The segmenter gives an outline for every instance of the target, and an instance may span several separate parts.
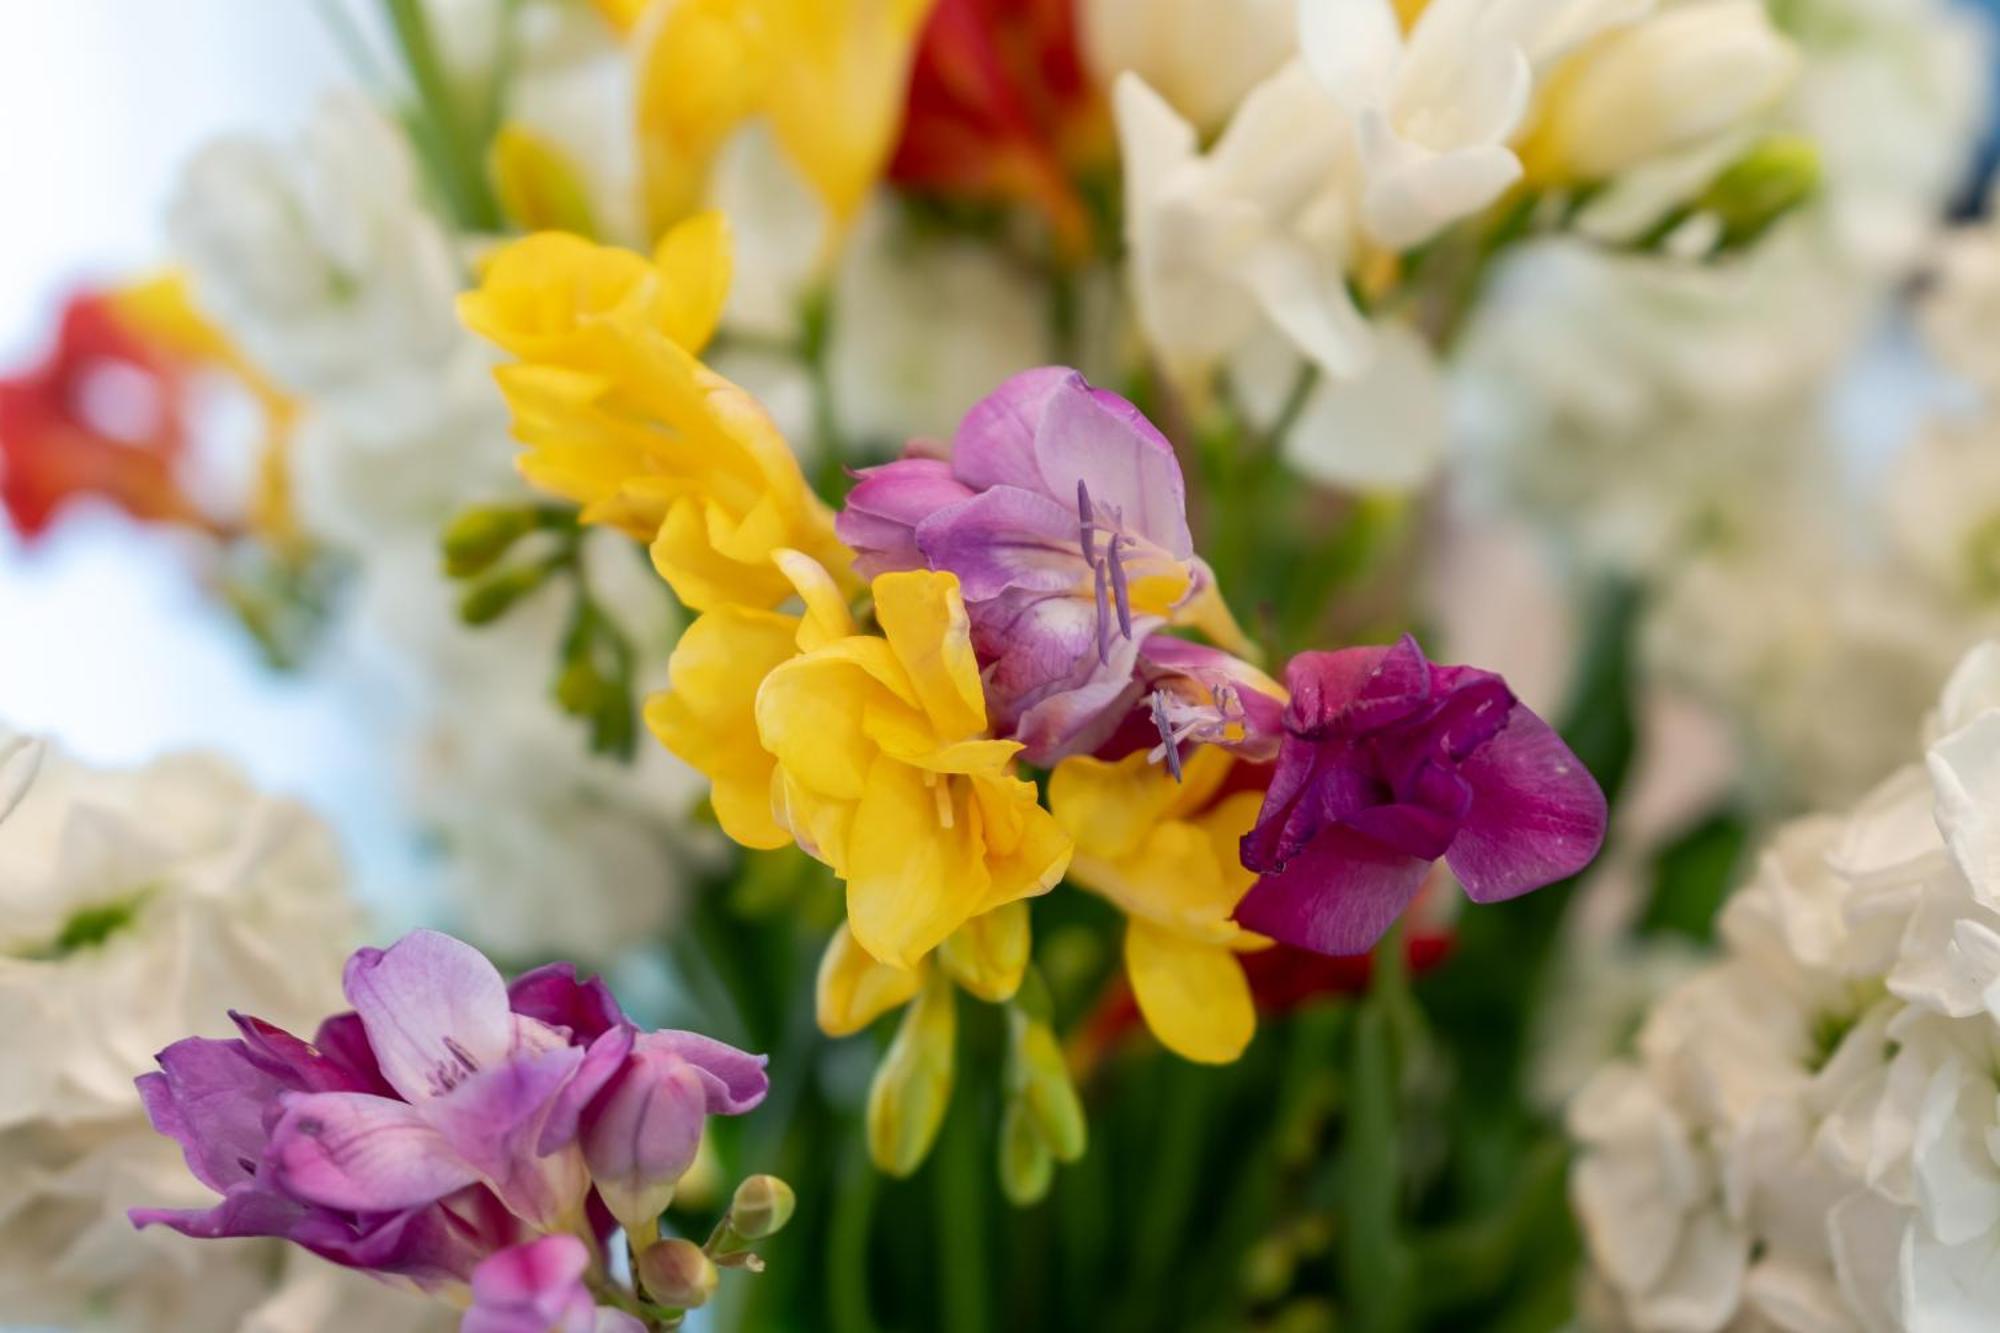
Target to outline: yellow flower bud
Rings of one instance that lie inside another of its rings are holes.
[[[1025,901],[1014,901],[967,921],[940,946],[938,958],[948,976],[971,994],[990,1003],[1001,1003],[1012,997],[1019,988],[1028,963],[1031,945],[1029,904]]]
[[[489,168],[502,211],[522,232],[561,231],[589,238],[599,234],[586,180],[574,162],[554,142],[520,125],[510,122],[498,131],[489,150]]]
[[[999,1150],[999,1173],[1003,1190],[1010,1202],[1019,1207],[1032,1205],[1045,1197],[1053,1181],[1054,1159],[1047,1141],[1023,1101],[1015,1099],[1008,1102],[1002,1119]]]
[[[956,996],[949,981],[939,972],[929,971],[918,994],[905,1013],[894,1040],[877,1069],[869,1094],[866,1116],[868,1141],[873,1162],[886,1173],[901,1178],[913,1173],[929,1153],[948,1109],[952,1088],[956,1033]]]
[[[1055,1035],[1047,1023],[1032,1018],[1019,1007],[1008,1010],[1009,1046],[1008,1083],[1010,1097],[1023,1105],[1057,1161],[1075,1162],[1087,1148],[1087,1121]]]
[[[796,1208],[796,1196],[791,1187],[779,1177],[759,1173],[745,1179],[736,1190],[729,1213],[731,1230],[746,1240],[761,1240],[776,1234],[788,1223]]]

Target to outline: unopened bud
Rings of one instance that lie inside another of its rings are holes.
[[[461,579],[481,575],[507,552],[513,544],[538,526],[534,510],[517,506],[480,506],[463,511],[449,523],[442,536],[445,570],[450,577]]]
[[[862,949],[844,922],[835,930],[822,957],[816,977],[816,1018],[823,1032],[834,1038],[859,1033],[877,1018],[913,998],[922,982],[919,972],[880,963]]]
[[[1030,1017],[1023,1009],[1014,1006],[1008,1012],[1009,1036],[1008,1086],[1010,1095],[1024,1104],[1057,1161],[1072,1162],[1082,1157],[1087,1145],[1087,1120],[1054,1034],[1048,1023]]]
[[[1053,1181],[1054,1160],[1048,1144],[1034,1118],[1021,1100],[1010,1100],[1003,1115],[999,1147],[999,1173],[1003,1191],[1010,1202],[1019,1207],[1032,1205],[1045,1197]]]
[[[637,1276],[647,1296],[657,1304],[676,1309],[691,1309],[704,1305],[715,1293],[720,1281],[719,1269],[702,1247],[687,1239],[669,1238],[651,1245],[638,1255],[636,1263]]]
[[[900,1178],[912,1174],[927,1156],[945,1117],[952,1089],[956,1031],[956,999],[951,984],[941,973],[933,970],[904,1014],[895,1038],[877,1069],[870,1090],[866,1114],[868,1143],[873,1161],[883,1172]]]
[[[1006,1002],[1019,989],[1030,958],[1030,912],[1027,901],[1019,900],[972,918],[945,940],[937,954],[946,973],[969,993],[990,1003]]]
[[[776,1234],[789,1222],[796,1208],[796,1196],[791,1187],[780,1178],[765,1173],[747,1177],[737,1188],[729,1212],[730,1228],[746,1240],[762,1240]]]
[[[1720,246],[1736,249],[1756,241],[1775,223],[1811,197],[1821,181],[1820,159],[1816,144],[1800,135],[1775,135],[1757,144],[1718,176],[1696,201],[1695,207],[1718,218],[1722,225]]]
[[[577,166],[553,141],[511,122],[495,134],[489,154],[489,170],[503,213],[523,231],[558,230],[589,238],[599,234],[587,187]]]
[[[548,570],[541,564],[532,564],[501,572],[470,588],[461,599],[459,609],[460,619],[468,625],[482,626],[499,619],[518,601],[541,586],[547,576]]]
[[[673,1053],[643,1041],[632,1050],[587,1109],[580,1128],[580,1143],[598,1193],[619,1224],[637,1235],[651,1234],[661,1213],[673,1199],[678,1182],[696,1158],[705,1120],[707,1091],[699,1070]]]

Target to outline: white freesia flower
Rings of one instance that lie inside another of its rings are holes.
[[[1086,58],[1099,81],[1108,87],[1126,70],[1137,74],[1183,116],[1205,131],[1220,127],[1252,87],[1268,77],[1297,52],[1296,0],[1083,0],[1079,17]]]
[[[296,1027],[310,1024],[339,1002],[339,975],[358,925],[328,832],[303,809],[256,793],[220,761],[198,756],[169,759],[130,773],[99,773],[51,754],[0,831],[0,1022],[9,1034],[6,1078],[0,1081],[0,1306],[10,1319],[124,1331],[301,1329],[301,1324],[255,1323],[251,1312],[283,1297],[280,1242],[197,1243],[161,1230],[136,1231],[124,1211],[139,1204],[202,1206],[205,1192],[187,1173],[176,1145],[150,1128],[132,1084],[158,1049],[190,1033],[227,1035],[232,1006]],[[337,1292],[343,1315],[389,1331],[439,1327],[429,1306],[361,1277],[329,1271],[309,1280]]]
[[[1212,150],[1201,152],[1195,129],[1138,75],[1127,73],[1116,82],[1114,101],[1124,162],[1131,290],[1147,342],[1176,375],[1198,377],[1266,326],[1275,326],[1327,374],[1349,379],[1366,367],[1371,345],[1369,330],[1345,286],[1353,230],[1342,182],[1347,154],[1339,112],[1296,63],[1253,88]]]
[[[1943,418],[1929,422],[1895,462],[1887,494],[1887,512],[1897,552],[1934,587],[1971,612],[1988,615],[2000,608],[2000,419],[1984,414],[1972,419]],[[1990,327],[2000,332],[2000,321]]]
[[[1792,44],[1776,31],[1759,0],[1701,0],[1672,7],[1612,34],[1577,54],[1552,83],[1537,112],[1537,124],[1525,149],[1533,174],[1541,179],[1603,181],[1660,156],[1688,150],[1729,131],[1778,102],[1794,79],[1799,61]]]
[[[1393,0],[1299,0],[1300,50],[1316,79],[1346,114],[1358,152],[1362,177],[1360,217],[1371,237],[1388,248],[1402,250],[1421,244],[1452,222],[1486,208],[1522,176],[1523,164],[1511,145],[1528,113],[1538,70],[1597,32],[1644,12],[1649,0],[1439,0],[1424,7],[1406,35]]]
[[[1366,370],[1352,380],[1323,380],[1313,388],[1297,420],[1283,441],[1284,457],[1302,474],[1332,486],[1363,492],[1406,493],[1419,489],[1435,475],[1448,445],[1449,392],[1436,354],[1421,335],[1404,323],[1384,321],[1376,326],[1374,355]]]
[[[1884,1333],[1967,1333],[1990,1326],[2000,1293],[2000,919],[2000,644],[1971,653],[1947,685],[1933,723],[1927,765],[1902,768],[1844,817],[1812,816],[1781,831],[1750,884],[1727,904],[1721,930],[1727,957],[1664,998],[1646,1023],[1638,1059],[1604,1069],[1573,1105],[1569,1122],[1582,1147],[1572,1189],[1597,1271],[1591,1287],[1613,1307],[1600,1325],[1654,1333],[1766,1328]],[[1700,1253],[1704,1262],[1681,1269],[1682,1253]]]

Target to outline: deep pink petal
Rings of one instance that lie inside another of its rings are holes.
[[[573,1044],[588,1045],[610,1028],[628,1024],[626,1015],[600,976],[579,980],[573,963],[551,963],[524,973],[507,987],[510,1007],[516,1014],[531,1017],[551,1027],[568,1029]]]
[[[1037,493],[1010,487],[997,487],[925,519],[916,529],[916,544],[930,567],[958,575],[964,599],[970,604],[991,599],[1013,590],[1046,594],[1074,592],[1091,587],[1092,572],[1083,557],[1080,519],[1074,502],[1066,506]]]
[[[1603,792],[1587,769],[1547,723],[1523,706],[1516,706],[1505,728],[1463,762],[1458,772],[1473,788],[1472,803],[1445,858],[1472,900],[1483,903],[1501,901],[1571,876],[1587,866],[1602,845],[1608,815]]]
[[[384,1077],[407,1101],[416,1102],[441,1095],[479,1070],[507,1059],[515,1035],[505,982],[496,968],[476,949],[440,932],[418,929],[386,950],[360,949],[348,962],[344,977],[345,992],[362,1020]]]
[[[1368,953],[1415,897],[1423,883],[1431,863],[1392,851],[1344,827],[1327,827],[1279,873],[1262,877],[1237,907],[1234,918],[1246,928],[1287,944],[1333,956]]]
[[[402,1210],[431,1202],[477,1181],[479,1173],[455,1152],[446,1137],[410,1104],[358,1093],[288,1094],[280,1100],[284,1111],[272,1131],[270,1158],[283,1188],[300,1199],[330,1207],[366,1212]]]
[[[975,491],[1003,485],[1037,492],[1043,489],[1042,475],[1036,458],[1035,440],[1050,397],[1078,374],[1067,367],[1043,367],[1016,373],[968,411],[955,434],[951,463],[954,476]],[[1050,497],[1067,501],[1069,496]]]
[[[1171,445],[1137,408],[1117,394],[1090,388],[1079,374],[1060,383],[1049,396],[1035,439],[1035,453],[1045,492],[1056,501],[1071,502],[1081,482],[1087,489],[1094,512],[1115,517],[1116,526],[1185,561],[1194,553],[1186,518],[1183,476]]]
[[[1305,739],[1314,739],[1335,726],[1355,735],[1370,732],[1410,718],[1430,702],[1432,692],[1431,671],[1415,641],[1407,635],[1395,645],[1356,647],[1327,652],[1305,652],[1296,655],[1287,666],[1285,679],[1291,698],[1286,727]]]

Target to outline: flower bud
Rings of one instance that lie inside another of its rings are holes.
[[[537,515],[533,509],[517,505],[507,506],[479,506],[462,511],[446,527],[441,539],[446,573],[456,579],[470,578],[485,572],[519,540],[537,526]]]
[[[1618,30],[1579,51],[1557,69],[1541,99],[1538,120],[1519,150],[1530,182],[1542,184],[1603,181],[1656,156],[1699,145],[1774,104],[1788,88],[1800,61],[1792,44],[1772,26],[1763,5],[1753,0],[1719,0],[1666,9],[1639,23]]]
[[[460,620],[471,626],[483,626],[499,619],[518,601],[541,586],[549,573],[545,566],[538,563],[503,571],[470,588],[461,599],[459,609]]]
[[[1003,1114],[999,1148],[999,1172],[1002,1188],[1010,1202],[1020,1207],[1032,1205],[1045,1197],[1053,1181],[1054,1160],[1047,1141],[1022,1099],[1010,1099]]]
[[[737,1235],[752,1241],[765,1239],[779,1232],[789,1221],[795,1211],[796,1197],[791,1187],[780,1178],[765,1173],[746,1178],[737,1188],[729,1211],[730,1227]]]
[[[682,1238],[669,1238],[651,1245],[638,1255],[636,1263],[637,1276],[646,1295],[657,1304],[674,1309],[691,1309],[704,1305],[716,1291],[720,1278],[717,1266],[698,1244]]]
[[[1738,248],[1755,242],[1775,223],[1809,198],[1820,183],[1820,159],[1815,143],[1798,135],[1773,135],[1761,141],[1720,174],[1695,202],[1695,209],[1715,216],[1722,223],[1721,247]]]
[[[872,1159],[880,1170],[899,1178],[912,1174],[927,1155],[942,1124],[951,1097],[956,1033],[956,997],[949,981],[934,970],[925,977],[922,988],[905,1012],[895,1038],[877,1069],[870,1091],[866,1114],[868,1141]]]
[[[558,231],[588,238],[599,234],[587,186],[576,164],[553,141],[516,123],[508,123],[494,137],[489,154],[489,168],[498,201],[505,215],[523,232]]]
[[[581,1133],[583,1153],[600,1197],[620,1224],[636,1235],[651,1235],[661,1213],[672,1200],[677,1183],[697,1157],[707,1106],[706,1088],[696,1067],[672,1054],[643,1043],[634,1049],[584,1114]]]
[[[1028,963],[1031,943],[1029,906],[1025,900],[1018,900],[968,920],[939,947],[938,958],[948,976],[966,991],[990,1003],[1001,1003],[1013,996],[1020,986]]]
[[[1058,1161],[1072,1162],[1082,1157],[1087,1145],[1087,1121],[1054,1033],[1047,1023],[1033,1018],[1017,1006],[1008,1012],[1009,1044],[1007,1083],[1010,1097],[1021,1103]]]
[[[823,954],[816,978],[816,1017],[821,1030],[831,1037],[849,1036],[864,1029],[879,1016],[907,1002],[921,986],[920,973],[879,962],[863,951],[844,922],[836,929]]]

